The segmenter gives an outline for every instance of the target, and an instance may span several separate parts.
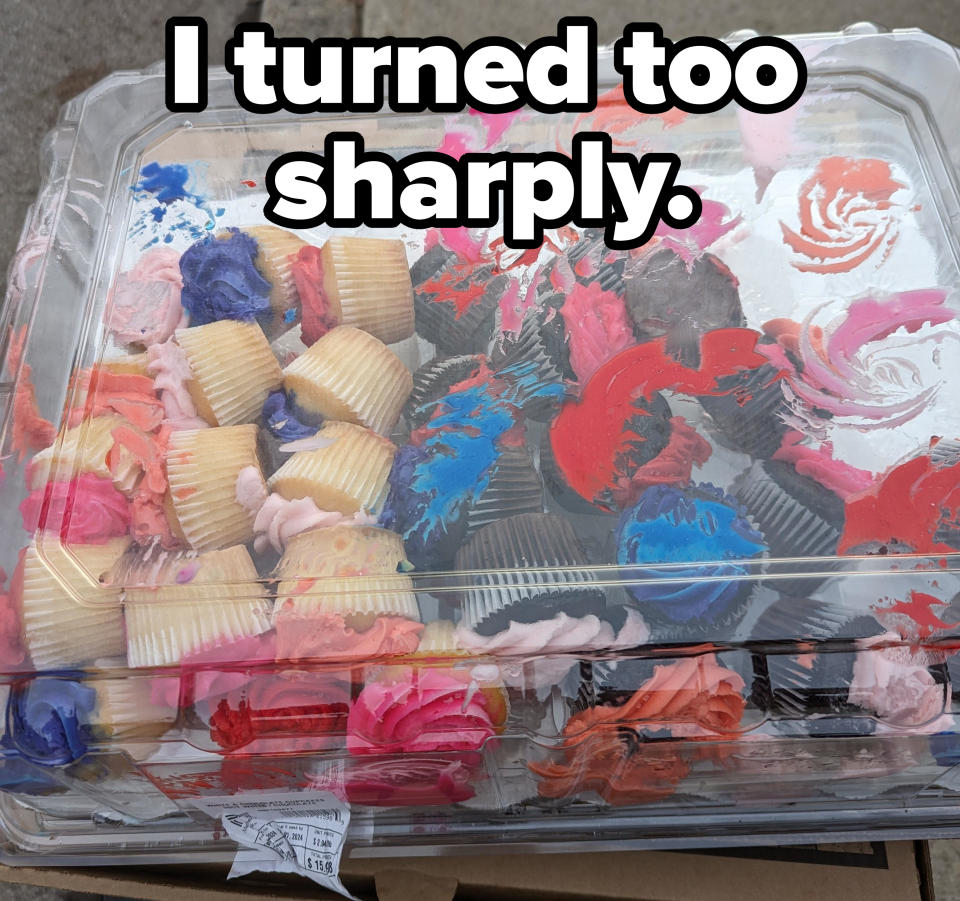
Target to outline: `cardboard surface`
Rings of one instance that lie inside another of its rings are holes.
[[[872,843],[730,850],[711,853],[643,852],[445,857],[345,861],[341,873],[347,886],[361,897],[383,901],[593,901],[742,901],[747,898],[787,901],[932,901],[925,843],[908,842]],[[307,880],[263,875],[226,882],[227,867],[213,865],[122,868],[66,868],[0,867],[0,881],[159,901],[175,897],[179,901],[277,901],[282,898],[337,898]]]

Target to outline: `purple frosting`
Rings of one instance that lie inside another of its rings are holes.
[[[285,442],[289,442],[312,436],[316,433],[317,429],[305,424],[298,419],[293,410],[284,391],[278,390],[269,394],[262,410],[263,424],[272,436]]]
[[[219,237],[210,236],[195,243],[184,252],[179,262],[183,280],[181,302],[191,315],[191,325],[201,325],[224,319],[247,321],[268,318],[271,313],[270,296],[271,285],[261,276],[254,263],[259,247],[254,238],[236,229],[229,229],[227,235]]]

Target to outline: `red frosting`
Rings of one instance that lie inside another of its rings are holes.
[[[481,762],[480,755],[461,755],[454,759],[437,756],[406,756],[377,758],[351,763],[345,788],[347,800],[352,803],[379,806],[411,806],[444,805],[461,802],[473,797],[475,792],[471,784]]]
[[[13,414],[11,448],[21,461],[29,453],[45,448],[52,444],[56,435],[56,431],[52,423],[40,415],[33,384],[30,365],[25,363],[21,366],[26,335],[25,324],[18,332],[11,329],[7,354],[7,367],[12,377],[16,377],[19,370],[13,401]]]
[[[304,344],[310,346],[330,330],[339,324],[329,308],[324,288],[324,274],[321,248],[309,245],[301,248],[291,265],[291,274],[294,280],[301,303],[301,333]]]
[[[67,424],[72,427],[77,425],[85,418],[103,415],[118,414],[148,433],[159,427],[164,419],[164,407],[157,397],[153,380],[145,376],[113,373],[99,367],[81,371],[76,377],[73,387],[85,395],[84,407],[70,410]]]
[[[47,531],[58,531],[63,543],[88,544],[101,544],[112,538],[128,534],[131,522],[130,506],[126,498],[113,485],[111,480],[89,473],[83,473],[70,482],[50,482],[29,494],[20,505],[24,528],[30,532],[40,529]]]
[[[871,488],[848,499],[846,506],[845,528],[839,544],[839,553],[847,553],[861,545],[876,542],[900,543],[918,554],[954,554],[958,549],[935,539],[938,529],[945,524],[960,530],[960,464],[949,466],[936,466],[928,455],[922,455],[891,469]]]

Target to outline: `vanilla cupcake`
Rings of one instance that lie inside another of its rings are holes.
[[[202,652],[268,631],[270,627],[270,605],[254,564],[246,548],[240,545],[196,555],[171,555],[153,585],[126,586],[124,608],[126,624],[128,661],[131,668],[176,664],[185,656]]]
[[[171,434],[166,461],[171,500],[180,532],[192,548],[201,551],[247,543],[253,539],[253,527],[257,505],[248,499],[257,493],[262,501],[267,495],[257,456],[257,426],[249,424],[228,427],[178,431]],[[251,481],[257,490],[250,490]]]
[[[257,323],[223,319],[205,325],[176,330],[175,337],[189,365],[192,375],[187,387],[199,415],[212,426],[227,426],[256,421],[268,394],[280,386],[282,377],[279,365],[266,337]]]
[[[154,679],[144,676],[114,676],[111,671],[126,664],[123,659],[108,658],[94,661],[94,667],[105,671],[103,676],[90,682],[96,691],[97,702],[93,717],[98,732],[108,739],[122,741],[138,740],[154,738],[169,730],[177,719],[179,706],[154,703],[152,689]]]
[[[34,666],[38,669],[64,668],[84,664],[101,657],[122,656],[125,648],[120,589],[101,585],[101,576],[109,571],[121,557],[129,544],[129,538],[114,538],[102,544],[65,546],[48,536],[41,544],[31,543],[24,552],[22,563],[22,579],[17,579],[13,592],[20,591],[24,640]]]
[[[144,352],[137,354],[130,354],[119,357],[103,360],[100,365],[104,370],[117,375],[135,375],[150,378],[147,368],[148,360],[148,355]]]
[[[341,326],[330,330],[283,370],[284,387],[294,397],[298,407],[311,416],[360,424],[386,436],[393,428],[413,387],[412,376],[400,360],[377,338],[356,328]]]
[[[355,526],[335,526],[307,531],[291,538],[275,570],[278,579],[277,614],[307,616],[324,613],[342,615],[350,627],[366,629],[377,616],[398,616],[417,621],[421,618],[411,577],[397,570],[406,558],[402,540],[397,533],[375,527]]]
[[[85,419],[77,426],[65,429],[53,444],[35,455],[29,467],[28,479],[31,490],[39,490],[48,480],[67,481],[83,473],[91,473],[99,477],[111,480],[115,487],[129,497],[133,492],[142,469],[142,463],[122,444],[115,445],[113,431],[121,426],[141,435],[147,441],[147,435],[120,415],[102,415]]]
[[[387,481],[396,449],[390,441],[363,427],[345,422],[327,422],[313,439],[304,439],[316,445],[313,449],[297,451],[269,478],[268,488],[289,500],[310,497],[319,509],[350,515],[358,512],[377,513],[381,507],[388,491]]]
[[[269,298],[272,314],[268,320],[264,319],[264,329],[272,340],[300,321],[300,301],[291,266],[301,249],[309,245],[293,233],[274,226],[265,225],[244,228],[245,232],[256,240],[258,252],[253,263],[271,287]]]
[[[303,308],[305,341],[312,344],[332,323],[356,327],[369,333],[387,344],[396,343],[411,336],[414,331],[413,291],[404,242],[398,239],[359,237],[331,237],[318,252],[313,247],[300,253],[298,270]]]

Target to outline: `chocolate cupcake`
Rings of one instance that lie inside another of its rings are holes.
[[[789,574],[797,578],[777,578],[775,587],[782,591],[806,596],[829,575],[832,564],[828,561],[806,560],[802,559],[832,557],[836,554],[845,516],[844,503],[835,493],[810,477],[799,474],[793,465],[785,461],[769,460],[763,462],[757,461],[734,481],[732,492],[762,532],[773,558],[785,558],[786,563],[772,563],[768,569],[768,575]]]
[[[710,484],[679,487],[656,485],[644,491],[635,505],[623,513],[618,529],[617,560],[623,577],[630,580],[626,588],[639,604],[645,617],[667,630],[678,630],[681,637],[728,626],[742,614],[753,586],[754,562],[768,550],[763,535],[755,529],[736,500]]]
[[[673,250],[665,249],[654,253],[626,276],[624,300],[637,340],[643,341],[666,336],[668,352],[687,367],[698,368],[700,364],[700,339],[706,333],[715,329],[745,326],[745,320],[740,301],[737,280],[727,267],[714,255],[706,253],[689,263]]]
[[[566,261],[578,281],[585,284],[595,282],[603,289],[619,295],[623,295],[625,266],[629,258],[627,254],[612,250],[604,243],[604,229],[586,229],[578,241],[564,252]]]
[[[445,255],[440,248],[434,248],[426,255],[431,257],[429,264],[414,265],[411,274],[414,285],[414,307],[416,332],[446,354],[483,353],[488,349],[493,333],[499,300],[509,286],[509,278],[502,274],[496,275],[493,264],[481,265],[460,261],[456,254]]]
[[[475,498],[466,516],[466,533],[468,537],[479,530],[501,519],[526,513],[541,513],[543,509],[543,487],[540,477],[526,448],[519,446],[505,448],[492,467],[485,487]]]
[[[727,447],[759,459],[770,459],[779,448],[788,427],[781,414],[785,405],[778,369],[767,364],[756,369],[746,370],[735,375],[724,376],[716,381],[722,394],[701,396],[697,399],[708,415],[720,442]]]
[[[510,622],[531,623],[550,618],[560,610],[572,617],[598,613],[605,608],[605,597],[592,572],[585,570],[588,561],[572,527],[566,519],[552,514],[530,513],[503,519],[480,530],[467,541],[456,555],[456,571],[468,574],[460,578],[470,586],[461,594],[462,625],[481,635],[493,635],[508,628]]]
[[[402,412],[403,417],[411,429],[418,428],[430,419],[436,408],[436,402],[442,399],[456,384],[477,377],[486,363],[486,358],[481,353],[471,355],[447,356],[436,357],[420,367],[413,375],[413,387]]]
[[[935,465],[943,467],[948,467],[956,465],[960,462],[960,439],[941,439],[930,449],[930,456],[931,462]]]

